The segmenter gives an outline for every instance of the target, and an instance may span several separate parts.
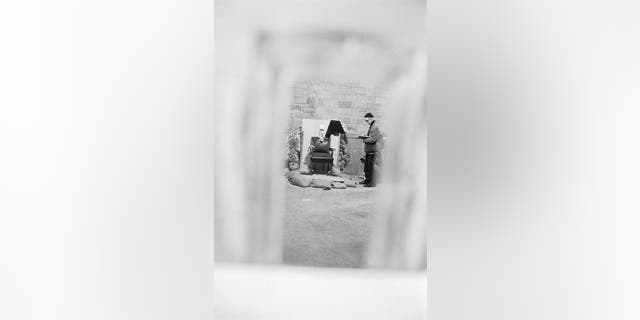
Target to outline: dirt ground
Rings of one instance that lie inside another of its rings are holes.
[[[287,204],[284,223],[284,262],[288,264],[328,267],[345,267],[352,268],[361,267],[369,235],[374,206],[372,199],[375,199],[377,188],[366,188],[362,187],[354,188],[325,190],[317,188],[303,188],[288,184],[287,197]]]

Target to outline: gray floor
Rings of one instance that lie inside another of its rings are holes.
[[[372,200],[375,196],[376,188],[355,188],[326,190],[315,188],[303,188],[289,185],[287,192],[287,202],[284,231],[284,262],[288,264],[329,267],[347,267],[352,268],[361,267],[369,235],[373,206]]]

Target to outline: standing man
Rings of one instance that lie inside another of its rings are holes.
[[[362,183],[367,187],[374,187],[376,184],[376,180],[374,170],[374,164],[381,159],[375,159],[380,156],[379,151],[379,143],[382,144],[382,135],[380,130],[374,119],[374,115],[370,113],[366,113],[364,116],[365,122],[370,125],[366,136],[362,136],[364,144],[365,158],[365,165],[364,169],[365,175],[365,181]]]

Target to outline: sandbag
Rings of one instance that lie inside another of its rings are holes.
[[[289,171],[290,170],[298,170],[300,167],[299,163],[294,161],[290,161],[288,164]]]
[[[329,180],[319,179],[312,179],[311,185],[310,185],[311,187],[322,188],[331,188],[332,186],[331,182],[333,182]]]
[[[332,188],[337,189],[346,189],[347,187],[345,183],[337,181],[333,181],[331,184]]]
[[[287,178],[290,183],[297,186],[304,187],[309,187],[314,179],[310,176],[304,176],[299,173],[301,172],[296,171],[292,171],[288,174]]]
[[[356,182],[352,180],[348,179],[344,179],[344,184],[348,187],[356,187]]]

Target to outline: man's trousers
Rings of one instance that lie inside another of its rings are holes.
[[[374,166],[376,158],[376,153],[374,152],[369,152],[365,154],[365,160],[364,167],[365,179],[364,184],[366,185],[375,186],[375,179]]]

